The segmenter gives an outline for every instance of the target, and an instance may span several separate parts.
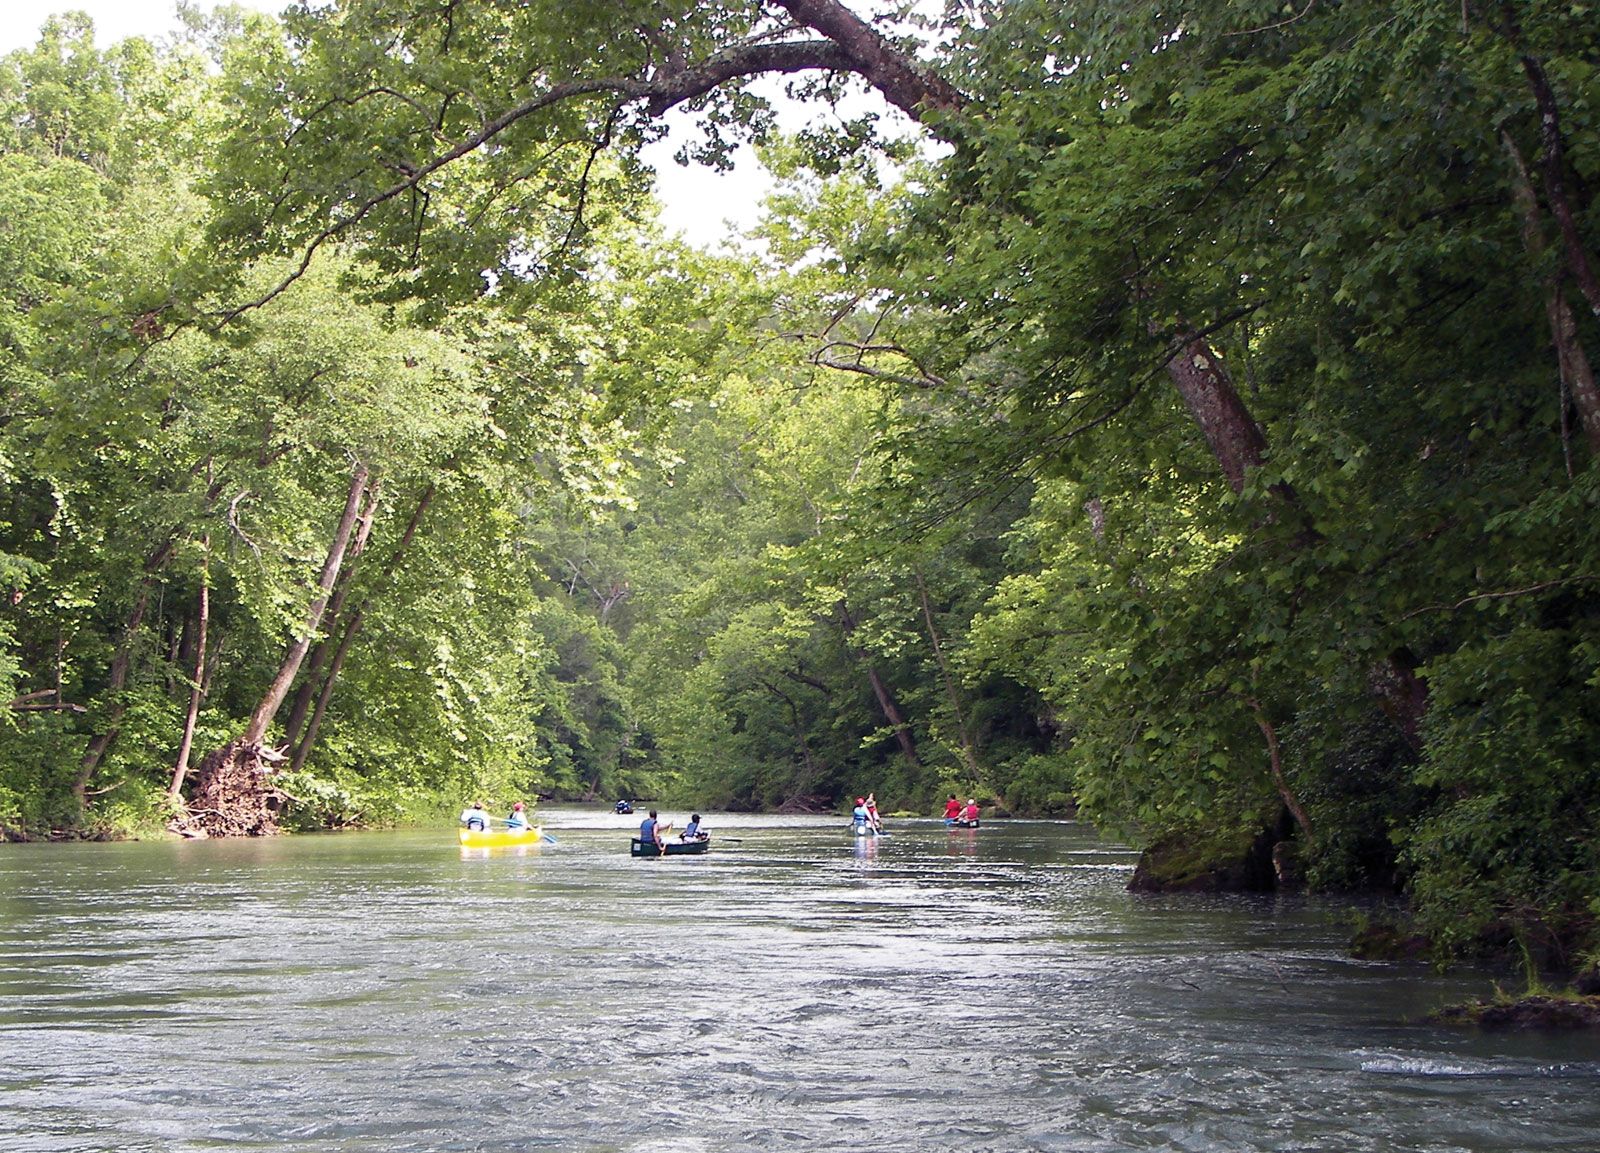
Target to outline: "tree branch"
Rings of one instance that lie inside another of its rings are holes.
[[[804,71],[861,71],[856,61],[839,46],[823,39],[777,43],[748,43],[713,56],[693,68],[678,72],[662,72],[649,79],[614,77],[572,81],[556,85],[487,121],[480,129],[424,163],[402,169],[402,179],[362,200],[310,238],[296,266],[267,292],[217,315],[218,324],[228,323],[245,312],[268,304],[303,276],[320,248],[345,234],[387,202],[418,188],[428,177],[479,148],[520,121],[563,102],[588,96],[610,94],[619,97],[622,105],[643,101],[650,116],[658,117],[679,104],[705,94],[731,80],[767,73],[792,73]]]
[[[1478,601],[1508,599],[1532,594],[1567,585],[1600,581],[1600,575],[1582,575],[1541,582],[1520,588],[1473,595],[1462,599],[1453,604],[1437,603],[1415,609],[1399,618],[1402,622],[1428,612],[1441,611],[1456,611]]]

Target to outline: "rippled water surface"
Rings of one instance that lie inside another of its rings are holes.
[[[707,856],[634,861],[626,853],[630,819],[589,811],[543,812],[553,846],[462,854],[449,830],[212,843],[0,846],[0,1151],[247,1150],[1055,1150],[1584,1151],[1600,1150],[1600,1041],[1588,1037],[1462,1033],[1410,1023],[1449,999],[1488,991],[1485,979],[1350,961],[1344,908],[1311,900],[1140,898],[1124,891],[1133,857],[1075,824],[1018,822],[952,832],[933,822],[898,822],[890,839],[857,845],[836,820],[708,816],[718,838]]]

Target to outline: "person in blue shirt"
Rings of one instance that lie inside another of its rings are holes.
[[[702,832],[700,828],[701,815],[694,812],[689,823],[680,834],[680,839],[686,841],[696,841],[709,839],[709,834]]]
[[[656,809],[651,809],[647,818],[641,823],[639,837],[640,843],[654,843],[659,849],[662,845],[662,833],[663,827],[658,820],[658,815]]]
[[[460,817],[460,822],[469,830],[485,831],[489,824],[489,817],[480,802],[474,801],[470,807],[464,809]]]
[[[852,813],[854,831],[858,834],[873,832],[870,818],[870,814],[866,804],[866,798],[858,796],[855,800],[855,806]]]

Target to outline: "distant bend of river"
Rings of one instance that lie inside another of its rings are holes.
[[[1430,1008],[1489,988],[1486,978],[1350,960],[1344,907],[1312,898],[1150,898],[1125,891],[1133,856],[1071,822],[996,822],[970,832],[929,821],[891,823],[892,837],[858,845],[839,820],[707,815],[716,840],[706,856],[632,860],[626,846],[637,819],[572,808],[540,814],[555,842],[534,850],[460,851],[451,829],[228,842],[0,846],[0,1152],[87,1153],[244,1149],[344,1152],[563,1150],[571,1153],[758,1150],[1121,1151],[1125,1150],[1506,1153],[1600,1150],[1600,1040],[1590,1036],[1459,1032],[1415,1023]]]

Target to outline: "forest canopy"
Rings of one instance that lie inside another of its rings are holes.
[[[829,811],[870,788],[886,809],[931,814],[951,792],[1018,815],[1079,814],[1147,848],[1186,846],[1201,866],[1267,854],[1263,883],[1402,892],[1441,955],[1506,943],[1565,967],[1600,949],[1600,515],[1600,206],[1600,37],[1583,6],[1551,4],[1050,3],[992,0],[873,7],[821,0],[758,3],[342,0],[269,17],[225,9],[169,40],[97,47],[86,19],[58,17],[0,64],[0,694],[0,830],[9,836],[246,833],[434,820],[469,794],[489,800],[658,798],[703,807]],[[780,182],[748,244],[703,251],[663,235],[641,153],[677,108],[696,120],[686,158],[712,164],[753,141]],[[783,137],[758,79],[778,77],[800,103],[880,109]],[[881,125],[892,107],[938,148],[913,151]]]

